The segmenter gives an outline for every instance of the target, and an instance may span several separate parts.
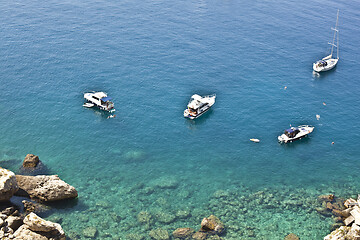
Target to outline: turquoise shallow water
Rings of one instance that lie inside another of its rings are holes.
[[[190,1],[186,2],[162,1],[90,1],[56,1],[22,1],[2,2],[0,45],[0,128],[0,165],[16,172],[27,152],[37,154],[50,170],[78,189],[79,197],[77,202],[61,207],[48,217],[59,217],[66,232],[71,233],[72,238],[83,238],[82,231],[90,226],[98,227],[97,239],[134,239],[149,238],[149,231],[161,227],[171,232],[180,226],[198,228],[202,218],[212,213],[216,214],[230,227],[225,239],[282,239],[288,232],[294,232],[304,239],[320,239],[328,233],[331,221],[320,217],[314,210],[316,196],[332,192],[344,196],[358,194],[359,108],[358,85],[360,25],[359,7],[355,1],[346,2],[296,1],[237,2],[233,1]],[[330,27],[335,26],[336,9],[340,9],[340,62],[335,70],[318,76],[312,74],[312,62],[326,55],[332,34]],[[114,97],[117,111],[115,119],[107,119],[100,112],[82,108],[82,93],[91,90],[102,90]],[[197,121],[188,121],[181,115],[192,93],[206,94],[217,93],[217,101],[212,110]],[[276,138],[288,125],[313,124],[316,130],[308,139],[289,145],[279,145]],[[153,217],[148,224],[140,223],[136,217],[143,210]],[[296,200],[302,203],[280,205],[281,208],[267,208],[270,203]],[[266,201],[255,202],[259,190],[264,192]],[[261,144],[250,143],[249,138],[260,138]],[[227,192],[224,197],[216,197],[219,190]],[[176,214],[180,210],[187,210],[189,214]],[[318,122],[315,117],[316,113],[322,116]]]

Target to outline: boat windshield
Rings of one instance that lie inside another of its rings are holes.
[[[301,131],[297,128],[291,128],[284,131],[284,133],[285,135],[291,138],[293,138]]]

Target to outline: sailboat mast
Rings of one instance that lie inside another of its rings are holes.
[[[337,29],[338,25],[339,10],[338,8],[337,17],[336,28],[335,26],[337,34],[337,59],[339,59],[339,30]]]
[[[337,18],[335,28],[332,30],[334,30],[334,34],[332,43],[331,46],[332,44],[331,52],[330,56],[332,56],[333,52],[333,49],[335,45],[335,41],[336,35],[338,31],[337,28],[338,23],[339,9],[337,13]],[[337,58],[338,56],[338,46],[337,48]]]

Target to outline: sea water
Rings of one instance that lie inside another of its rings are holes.
[[[161,228],[170,234],[178,227],[191,227],[197,230],[203,217],[214,214],[223,221],[227,229],[224,239],[282,239],[291,231],[303,239],[320,239],[330,232],[331,218],[324,218],[316,212],[317,196],[331,193],[343,197],[355,197],[359,192],[359,78],[360,9],[357,1],[202,1],[136,1],[91,0],[75,1],[0,1],[0,130],[0,165],[17,173],[26,153],[37,154],[52,174],[56,174],[79,191],[79,199],[54,206],[55,210],[42,216],[60,222],[67,234],[73,239],[84,239],[88,232],[97,228],[96,239],[149,239],[151,230]],[[338,8],[339,9],[340,59],[337,67],[328,73],[312,74],[312,63],[327,55]],[[114,100],[117,115],[109,120],[103,112],[82,107],[84,91],[106,91]],[[210,111],[195,121],[184,119],[183,112],[190,97],[194,94],[217,94],[216,103]],[[278,145],[277,138],[285,128],[311,123],[316,128],[309,138],[286,145]],[[249,142],[250,138],[260,138],[260,143]]]

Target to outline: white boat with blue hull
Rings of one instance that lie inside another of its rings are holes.
[[[194,94],[191,98],[187,106],[187,109],[184,110],[184,117],[191,119],[195,119],[201,116],[213,106],[215,102],[216,95],[211,95],[205,96],[203,97],[197,94]]]
[[[278,141],[281,143],[286,143],[295,141],[305,137],[312,132],[313,132],[314,128],[313,126],[307,125],[303,125],[296,127],[292,127],[288,129],[287,128],[281,136],[278,136]]]
[[[339,35],[338,24],[339,10],[338,10],[337,14],[336,27],[331,29],[334,30],[334,34],[332,43],[328,43],[332,46],[331,49],[330,55],[327,56],[323,58],[315,63],[313,63],[313,69],[315,72],[319,72],[328,71],[334,68],[337,64],[339,60]],[[336,58],[333,58],[334,48],[335,46],[336,48]],[[335,43],[335,39],[337,43],[336,45]]]
[[[86,101],[83,106],[88,108],[96,106],[97,107],[102,110],[109,112],[113,112],[115,111],[114,107],[114,103],[111,100],[113,99],[110,97],[108,97],[106,93],[102,92],[94,92],[96,91],[92,92],[84,93],[84,97]]]

